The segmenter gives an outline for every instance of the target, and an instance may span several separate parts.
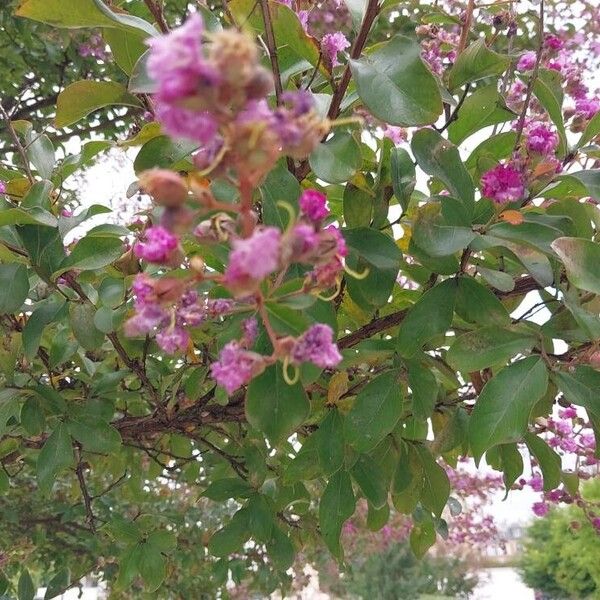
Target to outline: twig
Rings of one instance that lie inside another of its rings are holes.
[[[522,110],[519,117],[516,129],[516,138],[513,152],[519,148],[524,127],[527,113],[533,92],[533,88],[538,76],[541,60],[544,42],[544,0],[540,0],[540,6],[538,26],[538,47],[536,55],[536,59],[533,71],[527,86],[526,96]]]
[[[96,532],[95,527],[95,517],[92,508],[92,499],[89,493],[83,472],[83,463],[81,455],[81,448],[77,447],[78,462],[76,472],[79,485],[82,495],[86,513],[86,517],[90,530],[94,533]]]
[[[155,0],[145,0],[145,3],[155,20],[158,26],[162,33],[169,33],[169,28],[165,20],[162,8]]]
[[[350,59],[358,59],[362,52],[372,25],[379,13],[379,4],[378,0],[369,0],[359,32],[354,42],[350,51]],[[340,107],[351,78],[351,73],[350,66],[346,65],[341,79],[334,93],[328,114],[329,119],[335,119],[338,115],[340,111]]]
[[[281,104],[281,100],[283,91],[279,64],[278,60],[277,49],[268,1],[269,0],[260,0],[260,5],[265,29],[266,43],[273,72],[276,98],[277,104]]]
[[[462,52],[466,48],[469,34],[471,27],[475,5],[475,0],[469,0],[468,3],[462,29],[458,47],[457,50],[457,58]]]
[[[6,122],[9,133],[14,142],[15,149],[20,155],[26,171],[27,177],[32,185],[35,181],[29,165],[29,160],[16,132],[8,114],[0,102],[0,113]]]
[[[458,119],[458,113],[464,102],[467,96],[471,85],[472,84],[468,83],[465,88],[464,92],[454,110],[450,115],[447,120],[445,124],[438,130],[440,133],[446,130],[450,125],[453,122]]]

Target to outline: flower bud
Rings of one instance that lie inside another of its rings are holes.
[[[185,202],[188,194],[188,188],[185,181],[181,176],[174,172],[169,170],[156,168],[146,171],[140,174],[139,179],[140,188],[146,193],[150,195],[157,204],[168,207],[178,207]]]

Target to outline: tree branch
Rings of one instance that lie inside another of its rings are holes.
[[[157,24],[162,33],[165,34],[169,32],[169,28],[164,17],[163,10],[160,4],[155,0],[144,0],[146,5],[151,13]]]
[[[20,155],[26,171],[30,183],[33,184],[35,180],[31,171],[29,163],[29,159],[22,144],[21,143],[8,114],[0,102],[0,113],[6,122],[9,133],[15,144],[15,149]]]
[[[260,0],[260,4],[265,30],[266,43],[273,72],[276,98],[277,104],[281,104],[281,99],[283,91],[279,64],[278,59],[276,41],[274,35],[273,26],[269,7],[268,0]]]
[[[523,107],[518,120],[516,130],[516,138],[513,152],[519,148],[525,123],[526,116],[532,96],[533,88],[538,76],[544,43],[544,0],[540,0],[539,18],[538,25],[538,47],[536,55],[536,59],[533,71],[528,83]]]

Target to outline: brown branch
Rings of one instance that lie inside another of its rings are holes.
[[[369,0],[359,32],[350,50],[350,59],[358,59],[362,52],[372,25],[379,13],[379,4],[378,0]],[[341,104],[350,81],[351,77],[351,72],[349,64],[345,68],[342,77],[335,90],[328,113],[329,119],[334,119],[339,115]]]
[[[460,38],[459,43],[457,50],[457,58],[466,47],[472,23],[474,9],[475,7],[475,0],[468,0],[468,4],[467,6]]]
[[[163,11],[161,5],[157,1],[153,0],[144,0],[147,7],[151,13],[157,24],[162,33],[165,34],[169,32],[169,28],[164,17]]]
[[[523,107],[518,120],[516,130],[516,138],[513,152],[519,148],[525,123],[526,116],[533,93],[533,88],[538,76],[544,44],[544,0],[540,0],[540,4],[538,26],[538,47],[533,71],[528,83]]]
[[[14,142],[15,150],[20,155],[26,171],[27,177],[32,185],[35,181],[29,165],[29,159],[22,144],[21,143],[12,123],[9,116],[0,102],[0,114],[6,122],[9,133]]]
[[[81,448],[77,447],[78,463],[76,469],[76,473],[83,499],[86,515],[86,520],[91,531],[94,533],[96,532],[95,525],[95,517],[92,508],[92,499],[89,493],[83,472],[84,468],[84,464],[82,460],[81,452]]]
[[[278,59],[276,42],[274,34],[273,26],[269,7],[268,0],[260,0],[260,4],[265,30],[266,42],[274,78],[275,91],[277,104],[281,104],[281,100],[283,91],[281,78],[281,74]]]

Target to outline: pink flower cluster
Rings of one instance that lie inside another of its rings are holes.
[[[300,159],[305,158],[328,131],[330,125],[318,116],[314,109],[312,98],[307,92],[286,92],[283,105],[272,110],[264,100],[274,87],[271,73],[261,66],[258,50],[253,40],[243,33],[231,29],[214,33],[203,43],[204,27],[200,14],[194,12],[182,26],[165,35],[149,40],[150,53],[147,63],[148,74],[158,85],[154,98],[156,115],[166,133],[173,136],[190,139],[202,145],[194,161],[200,169],[233,169],[239,174],[255,183],[271,169],[281,154]],[[339,48],[342,41],[335,37],[335,42]]]
[[[543,123],[532,122],[526,131],[527,148],[529,151],[538,153],[542,155],[553,155],[557,149],[559,141],[558,136],[555,132],[551,130],[549,126]]]
[[[78,53],[82,58],[92,57],[102,61],[107,59],[106,44],[100,34],[92,34],[85,42],[80,44],[77,48]]]
[[[321,49],[325,59],[326,64],[332,67],[339,66],[338,54],[346,49],[350,47],[350,43],[346,37],[342,32],[337,31],[337,32],[325,34],[321,41]]]
[[[523,200],[526,193],[523,175],[521,171],[509,162],[508,164],[500,164],[485,173],[481,178],[482,192],[485,197],[492,199],[496,203],[501,204]]]

